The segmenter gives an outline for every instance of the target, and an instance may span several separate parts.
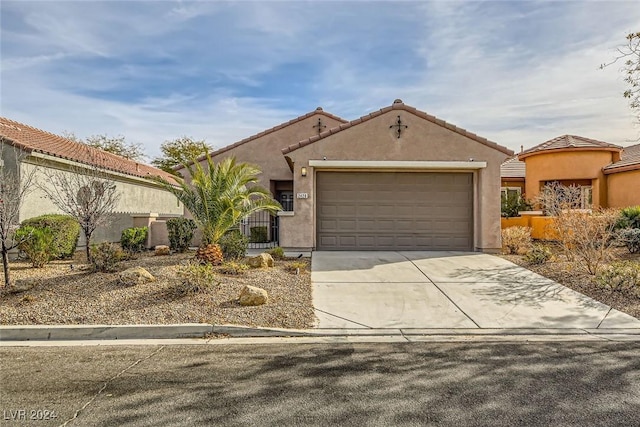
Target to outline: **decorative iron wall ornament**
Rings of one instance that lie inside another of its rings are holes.
[[[398,114],[396,123],[388,127],[391,129],[392,128],[396,128],[397,138],[399,139],[401,136],[402,130],[408,128],[408,126],[402,123],[400,115],[399,116]]]
[[[321,118],[318,118],[318,122],[317,125],[314,125],[313,128],[317,128],[318,136],[322,131],[322,129],[326,128],[326,125],[322,124]]]

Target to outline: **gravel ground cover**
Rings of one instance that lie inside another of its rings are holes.
[[[587,274],[579,261],[570,262],[556,250],[553,259],[547,263],[536,265],[527,263],[523,255],[500,255],[504,258],[574,290],[612,307],[640,319],[640,296],[631,292],[613,291],[597,284],[594,276]],[[640,254],[631,254],[624,248],[614,248],[611,261],[628,260],[640,263]]]
[[[202,292],[184,295],[178,291],[181,280],[177,274],[178,269],[194,258],[194,252],[164,256],[155,256],[151,253],[140,254],[137,259],[122,262],[119,266],[120,271],[130,267],[142,266],[155,276],[156,281],[136,286],[124,286],[117,281],[118,273],[92,273],[82,262],[82,254],[78,253],[73,260],[55,261],[41,269],[32,268],[27,262],[12,262],[12,277],[17,281],[26,281],[34,283],[33,289],[15,294],[0,289],[0,324],[158,324],[191,323],[232,324],[252,326],[289,328],[308,328],[313,326],[315,319],[312,302],[309,260],[276,260],[274,268],[250,270],[241,275],[235,276],[216,274],[216,281],[210,288]],[[269,295],[269,303],[253,307],[240,306],[237,300],[243,285],[251,285],[265,289]],[[287,265],[301,261],[307,264],[298,275],[286,270]]]

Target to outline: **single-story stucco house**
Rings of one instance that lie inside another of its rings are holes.
[[[160,176],[172,181],[172,175],[151,166],[133,161],[0,116],[0,138],[4,171],[19,176],[24,176],[35,168],[35,180],[40,185],[47,185],[47,177],[53,170],[66,174],[80,173],[97,168],[105,173],[106,178],[114,182],[120,195],[115,214],[114,220],[109,227],[99,228],[93,238],[94,242],[107,241],[120,241],[121,231],[127,227],[149,225],[156,218],[182,216],[185,211],[174,195],[162,188],[149,177]],[[45,214],[62,212],[45,196],[44,191],[37,186],[33,186],[33,190],[25,197],[18,221]],[[78,246],[85,245],[82,235]]]
[[[581,187],[581,208],[598,207],[610,207],[621,208],[640,204],[640,144],[624,147],[592,139],[574,135],[562,135],[521,152],[516,156],[505,161],[501,167],[501,189],[504,194],[516,192],[533,201],[547,183],[556,181],[568,186],[573,185]]]
[[[259,166],[263,172],[259,180],[286,209],[278,214],[278,244],[286,249],[307,250],[452,250],[493,252],[500,249],[500,165],[513,154],[511,150],[396,100],[392,105],[349,122],[319,109],[211,153],[212,159],[216,162],[231,156],[242,162],[248,162]]]

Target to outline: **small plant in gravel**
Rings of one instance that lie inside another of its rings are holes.
[[[120,242],[122,249],[130,253],[138,253],[143,251],[145,247],[146,241],[148,234],[148,227],[131,227],[123,230],[121,234],[121,238]]]
[[[244,258],[248,249],[249,239],[238,230],[230,230],[225,235],[220,238],[219,243],[225,260],[238,260]]]
[[[178,276],[180,279],[180,284],[174,288],[175,292],[181,295],[189,295],[207,291],[213,286],[217,284],[216,277],[213,267],[209,264],[190,263],[180,267],[177,272]]]
[[[596,283],[603,287],[613,290],[621,291],[630,290],[638,296],[640,296],[640,263],[631,261],[619,261],[611,264],[603,269],[596,277]]]
[[[241,275],[251,268],[246,264],[233,261],[228,261],[223,263],[220,267],[217,268],[217,271],[222,274],[229,275]]]
[[[126,258],[126,254],[115,244],[108,242],[104,242],[97,245],[92,245],[90,250],[91,252],[91,265],[94,271],[101,272],[114,272],[117,268],[117,264],[125,258]]]
[[[303,261],[295,261],[289,263],[284,266],[285,270],[290,273],[299,274],[305,271],[307,267],[307,263]]]
[[[22,251],[26,253],[33,267],[38,268],[44,267],[50,260],[54,258],[56,252],[56,248],[54,244],[54,233],[48,228],[38,228],[30,226],[24,226],[16,231],[16,236],[23,242],[17,247]]]
[[[528,263],[538,265],[546,263],[552,256],[552,251],[547,247],[540,244],[536,244],[525,254],[524,258]]]
[[[277,246],[266,251],[266,253],[270,254],[274,260],[283,260],[285,257],[283,248]]]
[[[194,234],[194,231],[197,227],[195,221],[189,218],[170,218],[166,222],[171,251],[172,250],[179,253],[185,252],[189,247]]]
[[[559,230],[559,234],[562,247],[569,260],[577,259],[582,267],[591,275],[596,275],[600,269],[611,257],[611,250],[616,241],[615,237],[616,233],[615,226],[619,216],[619,211],[612,209],[603,209],[590,212],[572,210],[562,213],[557,217],[555,222],[562,225]]]
[[[640,228],[626,228],[617,231],[617,240],[626,247],[630,253],[640,253]]]
[[[502,245],[503,253],[508,254],[524,254],[531,246],[532,241],[531,234],[531,227],[514,226],[502,230]]]

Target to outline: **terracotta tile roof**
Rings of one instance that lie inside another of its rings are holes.
[[[526,168],[525,162],[519,160],[517,156],[515,156],[502,163],[501,168],[501,178],[525,178],[525,174]]]
[[[430,115],[415,108],[404,104],[401,100],[395,100],[391,106],[386,107],[334,128],[325,131],[320,134],[301,141],[282,150],[283,154],[287,154],[293,151],[351,127],[365,122],[390,111],[395,110],[404,110],[424,119],[490,147],[509,155],[514,155],[513,151],[494,142],[488,140],[464,129],[460,128],[449,123],[434,116]]]
[[[209,153],[211,157],[218,155],[244,144],[294,124],[317,114],[320,114],[338,121],[344,123],[348,122],[345,119],[324,111],[322,107],[318,107],[313,111],[263,131],[257,134],[248,137],[242,140]],[[198,158],[198,162],[204,160],[206,157],[204,155]],[[184,168],[184,166],[180,166],[175,169],[180,170]]]
[[[621,172],[629,170],[640,169],[640,144],[636,144],[636,145],[625,147],[623,149],[620,160],[605,167],[604,169],[605,173],[610,174],[610,173]]]
[[[90,165],[125,174],[145,178],[152,176],[159,176],[173,182],[173,175],[151,166],[121,157],[51,133],[2,117],[0,117],[0,137],[5,137],[4,141],[27,152],[36,152],[68,160]]]
[[[573,135],[562,135],[525,150],[517,156],[521,159],[525,157],[543,152],[554,150],[581,149],[601,149],[609,151],[620,151],[623,147],[601,141]]]

